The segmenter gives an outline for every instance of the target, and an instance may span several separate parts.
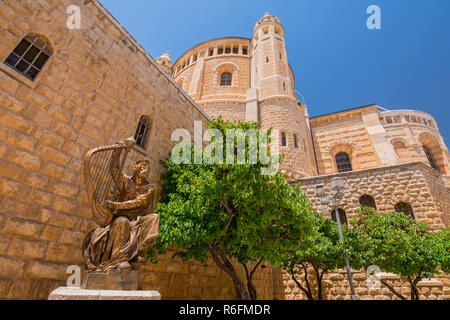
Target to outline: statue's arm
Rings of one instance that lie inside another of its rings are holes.
[[[141,208],[145,208],[150,204],[152,197],[153,192],[154,194],[155,188],[156,187],[150,187],[148,191],[145,193],[138,195],[135,199],[123,202],[115,202],[107,201],[107,206],[113,209],[118,210],[123,210]]]

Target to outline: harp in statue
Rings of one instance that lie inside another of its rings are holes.
[[[94,221],[98,223],[100,226],[104,227],[111,223],[113,218],[113,214],[110,210],[103,207],[102,204],[105,200],[114,201],[114,202],[121,201],[119,198],[119,193],[116,186],[114,177],[113,177],[109,167],[113,152],[119,149],[123,149],[120,155],[120,169],[119,167],[120,175],[129,157],[129,151],[133,150],[142,153],[142,152],[133,148],[128,148],[126,142],[103,147],[95,148],[87,152],[84,159],[84,170],[85,182],[90,205]]]

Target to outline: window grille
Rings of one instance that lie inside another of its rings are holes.
[[[52,51],[50,43],[41,36],[34,34],[28,34],[17,46],[11,54],[6,58],[5,63],[30,79],[34,80],[40,72],[51,55]]]
[[[368,195],[364,195],[359,198],[359,202],[361,206],[371,208],[377,209],[375,200],[374,199],[374,198]]]
[[[141,116],[136,131],[134,139],[135,139],[136,143],[139,147],[144,148],[147,141],[148,134],[150,130],[150,122],[147,116]]]
[[[225,72],[221,74],[221,78],[220,85],[223,86],[231,86],[232,82],[232,74],[229,72]]]
[[[338,171],[339,172],[344,172],[353,171],[351,162],[350,157],[347,153],[343,152],[336,154],[335,158]]]

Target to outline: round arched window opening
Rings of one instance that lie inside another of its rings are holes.
[[[232,73],[230,72],[224,72],[221,74],[220,85],[221,86],[231,86],[232,82]]]
[[[413,210],[412,206],[408,203],[404,202],[400,202],[395,205],[395,211],[398,213],[404,213],[404,214],[409,216],[413,219],[415,219],[414,211]]]
[[[342,225],[348,225],[348,221],[347,219],[346,212],[342,209],[339,208],[338,211],[341,224]],[[336,214],[336,210],[334,208],[331,213],[332,220],[335,222],[337,222]]]
[[[35,34],[27,34],[6,59],[4,63],[11,67],[31,80],[35,80],[52,54],[53,51],[50,42],[45,37]]]
[[[346,172],[351,171],[353,170],[351,162],[350,157],[347,153],[343,152],[341,152],[335,155],[336,164],[338,172]]]
[[[367,208],[372,208],[376,210],[377,209],[375,200],[374,199],[374,198],[368,195],[364,195],[360,197],[359,200],[360,205]]]
[[[430,165],[433,169],[438,170],[438,168],[436,164],[435,160],[431,151],[431,149],[424,145],[423,144],[423,149],[426,156]]]

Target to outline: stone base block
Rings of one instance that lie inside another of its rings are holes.
[[[84,281],[82,285],[82,289],[93,290],[134,290],[134,291],[139,289],[138,281],[139,279],[138,275],[138,271],[134,270],[110,270],[107,272],[97,272],[87,273]]]
[[[60,287],[52,292],[49,296],[48,300],[161,300],[161,294],[157,291],[148,291],[140,290],[142,291],[118,290],[87,290],[79,288],[64,287]]]

